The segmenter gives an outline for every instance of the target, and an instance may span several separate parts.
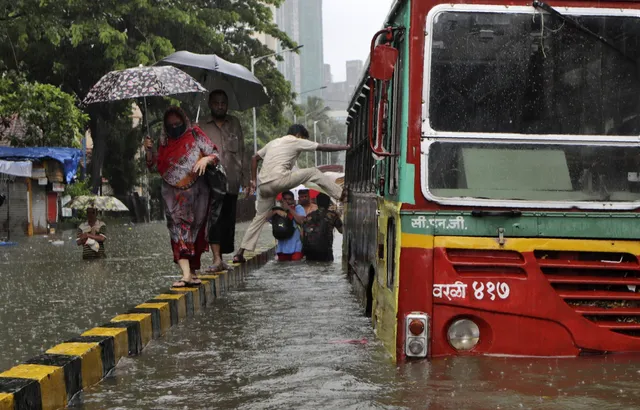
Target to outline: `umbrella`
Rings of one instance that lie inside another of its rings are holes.
[[[121,201],[114,197],[110,196],[97,196],[83,195],[75,198],[64,206],[67,208],[85,210],[89,208],[94,208],[103,211],[114,211],[125,212],[129,210]]]
[[[221,89],[225,91],[229,99],[229,108],[233,110],[244,110],[270,103],[270,99],[265,90],[263,85],[250,70],[239,64],[229,62],[213,54],[206,55],[183,51],[178,51],[159,61],[156,65],[171,65],[179,67],[186,72],[191,75],[210,91]]]
[[[174,67],[159,67],[155,66],[149,67],[142,66],[118,71],[112,71],[103,76],[91,89],[83,101],[84,105],[100,102],[128,99],[151,96],[164,96],[188,93],[206,92],[206,89],[193,78],[186,73]]]
[[[142,66],[123,70],[110,72],[103,76],[91,89],[83,101],[84,104],[131,99],[141,97],[145,97],[145,110],[146,108],[146,96],[165,96],[189,93],[206,92],[205,88],[185,72],[171,66],[159,67],[154,66],[150,67]],[[148,115],[145,115],[147,130],[149,134]]]

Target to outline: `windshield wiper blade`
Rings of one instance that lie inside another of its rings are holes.
[[[518,217],[522,216],[522,212],[518,210],[494,211],[476,210],[472,210],[471,216],[474,217]]]
[[[561,13],[543,1],[534,0],[532,4],[533,7],[543,10],[552,15],[558,18],[577,29],[595,38],[617,52],[637,66],[638,64],[637,60],[629,55],[608,39],[592,31],[588,28],[571,17]]]

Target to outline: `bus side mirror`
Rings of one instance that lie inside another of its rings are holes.
[[[370,76],[377,80],[386,81],[390,81],[393,77],[394,72],[399,53],[398,49],[386,44],[376,45],[373,51],[370,66]]]

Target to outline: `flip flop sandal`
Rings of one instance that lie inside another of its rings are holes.
[[[195,287],[202,285],[202,281],[198,279],[197,280],[199,281],[190,281],[192,282],[181,280],[173,283],[172,287],[175,288]],[[184,284],[180,286],[176,286],[177,283],[181,283]]]
[[[181,280],[173,283],[171,287],[174,288],[182,288],[189,287],[191,284],[191,282],[183,281],[185,280]],[[178,285],[181,284],[183,285]]]
[[[246,261],[246,259],[241,255],[235,255],[233,258],[233,263],[245,263]]]
[[[217,273],[226,270],[226,268],[223,263],[220,264],[212,265],[207,268],[206,271],[206,272],[211,273]]]

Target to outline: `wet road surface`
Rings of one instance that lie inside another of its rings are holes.
[[[293,263],[284,265],[272,262],[251,274],[244,285],[193,318],[172,329],[164,338],[152,341],[140,357],[123,358],[110,378],[78,396],[71,407],[82,409],[392,409],[615,409],[640,407],[640,357],[611,356],[570,359],[452,358],[395,366],[375,337],[368,320],[362,316],[339,262],[324,264]],[[343,343],[347,340],[367,342],[357,344]]]
[[[374,336],[368,319],[363,317],[339,262],[328,264],[293,263],[286,265],[271,263],[250,275],[245,284],[194,317],[172,328],[165,337],[152,341],[140,356],[122,359],[110,377],[76,397],[71,407],[81,409],[315,409],[364,409],[389,408],[426,409],[640,409],[640,356],[614,356],[565,359],[453,358],[395,366]],[[8,367],[106,320],[164,290],[176,273],[169,250],[166,229],[161,223],[129,227],[109,225],[108,261],[84,263],[72,239],[59,248],[48,243],[48,238],[28,238],[15,248],[0,249],[0,293],[2,297],[0,347],[2,366]],[[262,243],[271,243],[268,230],[264,230]],[[366,344],[348,344],[343,341],[366,339]]]
[[[67,231],[51,237],[35,237],[18,239],[18,247],[0,247],[0,322],[2,326],[0,333],[0,369],[7,369],[95,326],[106,322],[116,315],[144,302],[167,288],[179,275],[179,271],[173,262],[167,229],[164,222],[125,226],[122,222],[108,221],[107,225],[106,260],[84,262],[81,258],[82,251],[75,243],[75,231]],[[266,248],[274,242],[265,229],[258,245]],[[236,241],[239,242],[248,222],[237,225]],[[211,253],[203,256],[203,266],[211,265]],[[65,243],[56,247],[49,240],[61,240]]]

